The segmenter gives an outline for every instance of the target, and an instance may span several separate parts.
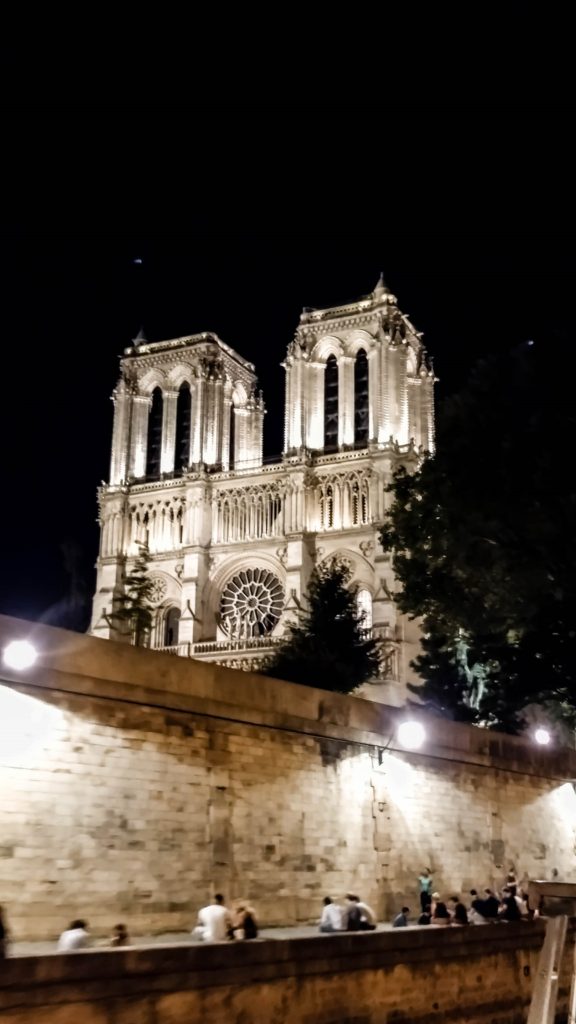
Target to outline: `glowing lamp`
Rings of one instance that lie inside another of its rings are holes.
[[[26,640],[11,641],[4,649],[3,654],[3,662],[10,668],[20,671],[32,667],[37,659],[37,652],[33,644]]]
[[[416,721],[405,721],[398,726],[397,737],[399,743],[406,748],[415,750],[420,748],[423,744],[426,738],[426,733],[422,724]]]
[[[536,729],[534,734],[534,738],[537,744],[544,746],[549,745],[551,741],[551,737],[550,733],[547,729],[543,728]]]

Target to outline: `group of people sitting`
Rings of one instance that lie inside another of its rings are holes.
[[[320,932],[327,933],[346,931],[370,931],[376,928],[376,917],[373,910],[355,894],[347,893],[344,905],[334,902],[330,897],[326,896],[323,901],[324,905],[320,922]]]
[[[468,909],[457,895],[448,899],[449,907],[441,898],[439,892],[432,892],[433,886],[431,872],[428,868],[419,876],[421,911],[417,924],[453,925],[481,924],[499,921],[516,921],[531,916],[528,900],[517,880],[514,869],[510,868],[500,894],[486,887],[481,895],[475,889],[470,890],[471,901]],[[393,920],[393,925],[397,927],[405,926],[408,922],[409,907],[403,907],[401,913]]]
[[[213,903],[201,909],[198,914],[198,923],[192,934],[199,939],[206,942],[219,942],[229,940],[247,940],[257,938],[258,930],[255,911],[243,900],[236,900],[231,910],[225,906],[223,894],[218,893],[214,896]]]

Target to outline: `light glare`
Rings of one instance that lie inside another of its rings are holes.
[[[23,670],[31,667],[37,661],[37,652],[33,644],[26,640],[11,641],[4,650],[3,655],[3,661],[10,668],[18,670]]]
[[[548,745],[551,741],[551,736],[548,730],[544,728],[537,728],[534,734],[534,738],[536,742],[540,745]]]
[[[401,745],[409,749],[419,749],[424,743],[426,736],[425,729],[421,723],[414,721],[405,721],[398,727],[397,738]]]

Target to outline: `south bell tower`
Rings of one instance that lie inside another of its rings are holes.
[[[345,306],[304,310],[283,364],[286,372],[284,453],[277,463],[262,464],[263,402],[256,388],[255,368],[211,333],[151,344],[140,338],[124,354],[116,393],[110,482],[100,489],[101,544],[91,632],[106,637],[114,635],[106,619],[120,593],[139,540],[148,541],[155,585],[153,647],[241,668],[255,668],[279,640],[303,597],[312,567],[335,555],[347,561],[367,623],[382,641],[382,677],[366,688],[367,696],[393,701],[402,699],[418,643],[417,627],[399,614],[394,601],[395,584],[388,557],[377,540],[388,497],[385,490],[399,464],[415,469],[424,451],[434,450],[433,373],[419,335],[381,278],[371,294]]]

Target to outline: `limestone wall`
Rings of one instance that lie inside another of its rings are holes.
[[[200,947],[162,947],[7,960],[0,974],[0,1023],[5,1024],[145,1024],[203,1024],[207,1021],[241,1021],[245,1024],[437,1024],[525,1024],[544,922],[531,924],[500,925],[466,929],[419,929],[373,934],[318,937],[306,940],[241,943]],[[560,982],[559,1021],[565,1018],[573,946],[567,945]]]
[[[380,706],[319,691],[37,626],[32,635],[43,654],[37,667],[21,675],[3,669],[0,687],[0,903],[7,906],[11,927],[17,939],[54,938],[72,916],[86,916],[95,934],[107,934],[116,920],[126,920],[133,934],[191,928],[197,910],[215,889],[253,900],[264,924],[315,920],[326,892],[338,897],[353,887],[386,918],[403,901],[416,908],[415,878],[424,864],[432,866],[436,888],[446,894],[501,881],[510,863],[533,877],[549,877],[554,869],[566,880],[574,880],[576,797],[568,779],[576,777],[575,752],[534,751],[528,743],[436,720],[427,721],[429,740],[419,756],[400,751],[394,739],[395,713]],[[0,648],[9,636],[28,634],[31,625],[4,619],[0,621]]]

